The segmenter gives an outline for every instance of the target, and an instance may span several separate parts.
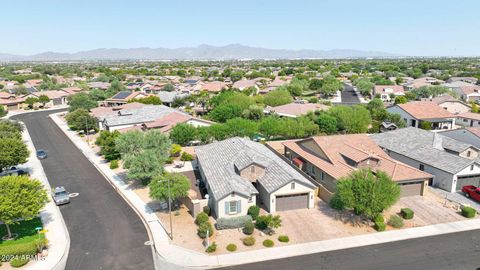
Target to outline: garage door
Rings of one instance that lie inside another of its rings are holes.
[[[458,177],[457,182],[456,190],[461,190],[463,186],[469,185],[480,186],[480,175],[472,175],[474,176],[470,176]]]
[[[304,193],[306,194],[285,195],[280,196],[276,196],[276,211],[284,211],[288,210],[301,209],[308,208],[308,193]]]
[[[418,182],[414,183],[404,183],[400,184],[401,188],[401,197],[406,197],[410,196],[421,195],[421,191],[423,182]]]

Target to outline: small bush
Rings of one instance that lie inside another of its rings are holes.
[[[374,226],[374,229],[380,232],[383,231],[387,230],[386,229],[386,224],[382,222],[380,223],[381,222],[376,222]]]
[[[242,241],[245,246],[253,246],[255,244],[256,240],[253,236],[249,236],[249,237],[244,238]]]
[[[409,208],[402,208],[401,211],[401,215],[404,219],[409,220],[409,219],[413,219],[414,215],[414,211]]]
[[[267,224],[267,216],[265,215],[263,216],[258,216],[256,220],[256,224],[255,222],[256,227],[260,230],[264,230],[268,227]]]
[[[400,216],[396,215],[391,215],[388,221],[388,225],[389,225],[395,228],[400,228],[404,226],[404,224],[403,220]]]
[[[289,237],[286,235],[281,235],[278,237],[278,241],[285,243],[289,242]]]
[[[241,228],[245,227],[246,224],[249,220],[251,223],[252,219],[251,216],[247,215],[245,216],[236,217],[230,218],[218,218],[216,223],[215,225],[217,230],[230,229]]]
[[[476,213],[476,210],[473,208],[469,206],[466,206],[462,205],[461,208],[461,212],[462,216],[463,216],[467,218],[471,218],[475,217]]]
[[[212,226],[210,222],[206,221],[208,222],[201,223],[198,228],[197,233],[198,236],[203,239],[207,238],[207,230],[208,232],[208,237],[212,236],[214,232],[213,226]]]
[[[200,212],[202,213],[199,213],[195,219],[195,224],[199,225],[208,221],[209,219],[208,215],[204,212]]]
[[[25,265],[30,261],[26,258],[18,257],[20,258],[15,258],[10,261],[10,265],[15,268],[21,267]]]
[[[209,216],[210,216],[211,210],[209,206],[207,205],[203,207],[203,212]]]
[[[253,220],[256,220],[259,215],[260,211],[260,208],[258,206],[254,205],[252,206],[250,206],[247,213]]]
[[[245,224],[245,225],[243,229],[243,233],[247,235],[251,235],[253,233],[254,229],[254,225],[252,221],[247,221]]]
[[[207,247],[206,250],[207,253],[212,253],[216,251],[217,247],[216,242],[211,243],[213,244],[209,244],[211,245]]]
[[[330,204],[331,207],[336,210],[343,210],[345,209],[345,205],[341,199],[340,198],[340,197],[335,194],[331,199],[329,204]]]
[[[233,252],[237,250],[237,246],[235,244],[231,243],[227,245],[226,249],[231,252]]]
[[[374,219],[373,221],[376,223],[384,223],[385,221],[383,215],[377,215]]]
[[[180,159],[182,161],[191,161],[193,160],[193,156],[190,154],[186,152],[182,152]]]
[[[119,167],[118,160],[112,160],[110,163],[110,169],[115,169]]]
[[[170,156],[172,157],[176,157],[180,156],[181,148],[181,146],[177,144],[172,144],[170,152]]]
[[[272,247],[274,246],[274,242],[272,240],[268,239],[267,239],[263,241],[263,246],[268,247]]]
[[[173,157],[169,157],[168,159],[167,157],[166,164],[172,164],[174,162],[174,158]]]

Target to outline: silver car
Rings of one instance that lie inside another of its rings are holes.
[[[67,192],[63,186],[59,186],[61,187],[55,187],[52,191],[52,197],[56,205],[60,205],[69,203],[70,201],[69,193]]]

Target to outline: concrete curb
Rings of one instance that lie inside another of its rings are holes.
[[[25,269],[32,270],[64,270],[66,267],[66,263],[68,258],[70,243],[69,233],[62,215],[59,209],[51,199],[43,211],[41,211],[40,216],[45,229],[47,230],[46,235],[49,242],[49,252],[45,260],[40,260]],[[36,155],[36,151],[26,126],[22,123],[24,127],[23,138],[31,152],[28,163],[34,166],[29,167],[32,177],[41,181],[44,185],[46,189],[50,192],[51,188],[42,166]]]
[[[263,249],[227,254],[211,256],[171,244],[164,226],[155,214],[132,190],[128,190],[126,185],[106,164],[101,162],[101,158],[82,140],[59,119],[58,113],[49,115],[52,119],[69,138],[109,181],[119,193],[125,193],[122,195],[142,218],[151,232],[156,258],[162,261],[162,270],[167,266],[163,263],[169,262],[167,269],[175,269],[174,265],[200,269],[221,267],[265,261],[336,250],[404,240],[471,230],[480,229],[480,219],[468,220],[413,228],[360,235],[356,236],[304,243],[267,249]]]

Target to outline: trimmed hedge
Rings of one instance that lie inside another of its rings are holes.
[[[247,235],[251,235],[254,231],[254,225],[252,221],[247,221],[245,224],[244,228],[243,229],[243,233]]]
[[[110,169],[115,169],[119,167],[118,160],[112,160],[110,163]]]
[[[217,247],[216,242],[211,243],[213,244],[209,244],[211,245],[207,247],[206,250],[207,253],[212,253],[216,251]]]
[[[218,218],[216,223],[215,225],[217,229],[217,230],[230,229],[241,228],[245,227],[246,223],[248,222],[252,222],[252,217],[248,215],[243,216],[230,218]]]
[[[226,248],[227,250],[228,251],[233,252],[237,250],[237,246],[235,244],[231,243],[229,244],[228,244]]]
[[[388,225],[389,225],[395,228],[400,228],[404,226],[404,224],[403,220],[400,216],[396,215],[391,215],[388,221]]]
[[[253,220],[256,220],[259,215],[260,211],[260,208],[258,206],[254,205],[252,206],[250,206],[248,210],[247,214],[252,217]]]
[[[18,243],[12,242],[12,244],[0,246],[0,259],[2,258],[6,258],[14,256],[31,256],[36,255],[38,250],[37,246],[43,245],[41,246],[46,246],[48,241],[44,238],[40,238],[30,242]]]
[[[200,212],[202,213],[199,213],[195,219],[195,224],[199,225],[208,221],[209,219],[208,215],[204,212]]]
[[[414,215],[414,211],[409,208],[402,208],[401,211],[401,215],[404,219],[408,220],[409,219],[413,219]]]
[[[383,231],[387,230],[386,229],[386,224],[382,222],[380,223],[381,222],[376,222],[374,226],[374,229],[380,232]]]
[[[272,247],[274,246],[274,242],[272,240],[268,239],[267,239],[263,241],[263,246],[268,247]]]
[[[289,237],[286,235],[281,235],[278,237],[278,241],[285,243],[289,242]]]
[[[376,223],[384,223],[385,221],[383,215],[377,215],[374,219],[373,221]]]
[[[253,246],[255,244],[256,240],[253,236],[248,236],[250,237],[247,237],[243,239],[242,240],[243,244],[246,246]]]
[[[207,238],[207,232],[208,230],[208,235],[209,237],[213,235],[214,231],[213,227],[210,222],[206,221],[208,222],[201,223],[198,228],[197,233],[198,236],[203,239]]]
[[[29,259],[25,258],[15,258],[10,261],[10,265],[15,268],[21,267],[25,265],[29,262]]]
[[[475,217],[476,213],[476,210],[473,208],[469,206],[466,206],[462,205],[461,208],[461,212],[462,216],[463,216],[467,218],[471,218]]]

